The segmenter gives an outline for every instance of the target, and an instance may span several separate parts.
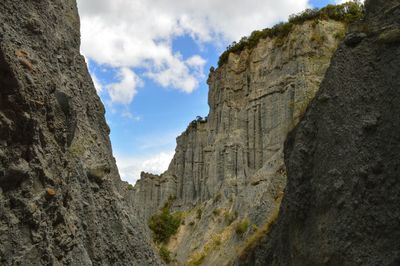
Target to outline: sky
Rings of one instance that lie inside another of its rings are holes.
[[[238,41],[243,36],[247,36],[254,30],[270,27],[279,22],[287,20],[288,16],[311,7],[322,7],[330,3],[345,2],[341,0],[204,0],[200,1],[189,0],[77,0],[81,21],[81,51],[84,56],[97,91],[106,108],[106,119],[111,129],[110,136],[114,154],[122,179],[134,184],[142,171],[160,174],[166,170],[173,156],[176,144],[176,137],[182,133],[190,122],[198,116],[207,116],[209,108],[207,102],[208,89],[206,81],[210,67],[217,65],[218,57],[232,41]]]

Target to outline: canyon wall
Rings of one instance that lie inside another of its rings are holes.
[[[149,209],[148,213],[153,213],[160,208],[170,195],[176,196],[176,206],[192,205],[210,199],[222,189],[228,189],[221,183],[231,183],[230,190],[237,192],[236,186],[243,186],[252,182],[263,182],[256,173],[265,166],[273,172],[279,169],[283,164],[281,152],[287,134],[297,122],[301,113],[305,107],[304,102],[309,101],[317,90],[339,41],[334,35],[344,33],[344,23],[334,21],[321,21],[317,26],[309,22],[295,28],[284,41],[278,38],[262,40],[255,49],[243,51],[240,55],[230,54],[229,62],[211,73],[208,80],[210,113],[206,121],[193,121],[177,140],[176,153],[167,171],[161,176],[143,173],[135,188],[135,198],[140,209]],[[315,34],[324,41],[312,40]]]
[[[140,223],[125,198],[128,188],[126,183],[120,181],[109,139],[109,129],[104,118],[104,108],[95,90],[87,69],[84,58],[79,52],[80,40],[79,19],[75,0],[59,0],[25,1],[3,0],[0,4],[0,265],[160,265],[149,243],[145,227]]]
[[[285,162],[288,173],[288,181],[278,221],[268,236],[253,250],[235,263],[239,265],[400,265],[400,183],[399,174],[400,158],[399,154],[400,142],[400,4],[399,0],[366,0],[366,17],[364,21],[354,24],[338,49],[327,72],[316,97],[298,127],[290,133],[285,146]]]
[[[208,79],[210,112],[207,118],[197,120],[192,122],[184,133],[177,138],[176,153],[166,172],[160,176],[144,173],[136,184],[131,196],[139,216],[146,222],[149,216],[157,212],[169,199],[173,201],[173,209],[185,211],[185,223],[175,239],[171,241],[169,248],[176,254],[179,264],[190,260],[190,256],[199,252],[213,236],[218,235],[224,239],[223,244],[218,253],[206,255],[205,265],[223,265],[236,255],[238,245],[253,233],[249,230],[244,237],[234,236],[234,224],[228,225],[223,222],[227,215],[235,214],[236,224],[243,219],[248,219],[254,228],[265,225],[273,212],[277,211],[286,181],[286,172],[283,159],[283,144],[289,131],[296,125],[319,86],[330,63],[331,57],[346,29],[346,25],[342,22],[330,20],[321,20],[317,22],[307,21],[300,25],[295,25],[288,36],[262,39],[254,49],[246,49],[239,54],[231,53],[227,63],[216,69],[212,69]],[[201,218],[195,216],[199,209],[203,214]]]

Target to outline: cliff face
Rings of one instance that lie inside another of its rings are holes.
[[[186,131],[177,138],[176,153],[167,171],[160,176],[144,174],[135,186],[133,195],[135,207],[144,221],[162,207],[170,196],[174,196],[173,208],[186,211],[185,225],[168,247],[177,254],[178,262],[188,261],[190,254],[202,251],[208,240],[217,235],[223,239],[219,254],[208,254],[203,263],[210,265],[221,265],[236,255],[236,247],[253,233],[249,229],[244,237],[237,237],[234,232],[235,224],[246,218],[254,225],[261,226],[267,222],[272,213],[279,208],[280,198],[286,182],[286,177],[283,159],[283,144],[287,134],[297,122],[317,90],[339,42],[339,36],[344,34],[345,25],[339,21],[323,20],[318,23],[306,22],[302,25],[296,25],[286,38],[269,38],[262,40],[253,50],[245,50],[239,54],[230,54],[228,62],[221,67],[211,72],[208,80],[210,113],[207,119],[192,122]],[[235,213],[236,222],[228,225],[224,222],[227,216]],[[202,210],[202,218],[196,217],[196,210]]]
[[[399,172],[400,158],[398,152],[400,145],[400,90],[400,5],[399,1],[366,0],[367,13],[365,21],[353,25],[350,32],[338,49],[327,72],[317,95],[299,126],[290,134],[285,146],[285,161],[288,172],[288,182],[278,221],[271,232],[257,248],[246,257],[238,261],[237,265],[400,265],[400,187]]]
[[[124,199],[127,187],[119,178],[108,137],[109,129],[105,122],[103,105],[97,95],[88,73],[84,59],[79,52],[80,39],[78,15],[75,0],[61,1],[21,1],[5,0],[0,3],[0,265],[150,265],[159,263],[152,250],[143,228]]]

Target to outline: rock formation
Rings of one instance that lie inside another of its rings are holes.
[[[398,153],[400,146],[400,75],[400,4],[398,0],[366,0],[367,13],[365,20],[352,26],[350,32],[338,48],[317,95],[298,127],[290,134],[285,146],[285,162],[288,173],[288,182],[278,221],[270,233],[257,248],[238,261],[239,265],[400,265],[400,157]]]
[[[89,76],[84,59],[79,52],[80,39],[78,15],[75,0],[58,0],[26,1],[3,0],[0,4],[0,265],[158,265],[159,261],[152,251],[145,229],[138,221],[124,195],[128,191],[126,183],[120,181],[108,136],[109,130],[104,118],[104,109]]]
[[[0,3],[0,265],[161,265],[150,243],[150,232],[145,225],[147,219],[167,203],[184,218],[178,234],[166,244],[178,264],[186,263],[210,265],[223,265],[235,260],[236,265],[398,265],[400,261],[400,207],[399,156],[400,108],[399,79],[400,57],[400,3],[396,0],[367,0],[367,17],[353,25],[337,51],[331,65],[331,58],[346,30],[345,23],[327,19],[306,22],[295,25],[287,36],[262,38],[254,48],[230,54],[225,63],[211,72],[208,80],[210,113],[208,117],[195,120],[177,140],[176,153],[167,171],[161,176],[143,173],[133,190],[120,180],[111,149],[103,107],[91,81],[83,58],[79,52],[79,20],[74,0],[11,1],[5,0]],[[317,96],[305,113],[307,106],[321,86]],[[288,185],[285,190],[287,170],[289,175]]]
[[[294,26],[289,35],[284,38],[270,38],[262,39],[255,48],[243,50],[239,55],[231,53],[227,63],[212,71],[208,79],[210,112],[207,118],[193,121],[182,135],[177,138],[176,153],[167,171],[160,176],[143,173],[141,178],[135,186],[133,196],[134,206],[144,222],[164,205],[168,198],[172,196],[174,209],[185,211],[185,223],[174,240],[168,246],[176,255],[177,262],[183,263],[207,253],[203,261],[204,265],[222,265],[238,254],[236,250],[256,229],[265,225],[272,214],[277,211],[286,181],[285,169],[283,161],[283,144],[289,131],[294,127],[317,90],[329,64],[331,57],[346,29],[345,23],[332,20],[322,20],[317,23],[310,21]],[[234,227],[244,219],[248,219],[253,229],[249,228],[244,236],[236,236]],[[205,250],[212,238],[220,238],[219,253],[208,254]],[[203,216],[197,218],[199,209]]]

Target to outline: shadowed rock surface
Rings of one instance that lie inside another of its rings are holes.
[[[316,98],[309,108],[304,118],[289,136],[285,146],[285,162],[288,173],[288,182],[280,212],[280,217],[270,233],[254,250],[235,263],[239,265],[400,265],[400,158],[399,154],[400,140],[400,2],[396,0],[366,0],[367,13],[365,21],[352,25],[351,32],[339,47],[326,74]]]
[[[3,0],[0,4],[0,265],[158,265],[159,261],[154,254],[145,233],[145,228],[139,223],[123,195],[128,191],[126,183],[120,181],[108,136],[109,130],[104,118],[104,110],[87,70],[84,59],[79,52],[80,40],[78,15],[75,0],[59,0],[25,1]]]

